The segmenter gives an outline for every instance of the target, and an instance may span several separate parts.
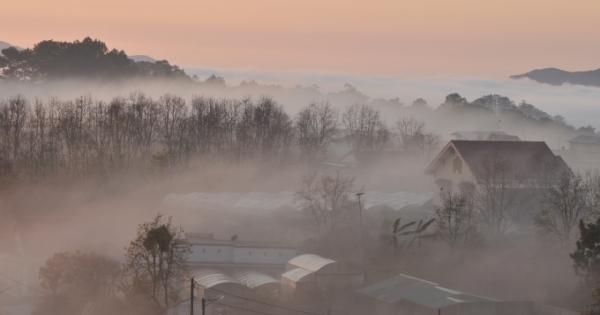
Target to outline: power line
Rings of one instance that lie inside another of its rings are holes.
[[[223,294],[229,295],[245,300],[269,306],[286,310],[296,312],[302,313],[310,315],[323,315],[319,313],[314,313],[306,311],[294,309],[282,306],[280,306],[260,301],[254,300],[240,296],[230,293],[225,292],[212,288],[208,288],[209,290],[213,290]]]
[[[168,308],[161,310],[161,311],[154,314],[152,315],[158,315],[163,313],[169,310],[170,309],[175,307],[179,305],[184,303],[185,302],[189,302],[190,300],[188,299],[186,300],[184,300],[176,304],[171,306]]]
[[[26,287],[30,289],[39,293],[46,294],[48,294],[48,292],[43,291],[30,286],[18,281],[18,280],[12,278],[0,272],[0,276],[1,275],[15,282],[16,283]]]

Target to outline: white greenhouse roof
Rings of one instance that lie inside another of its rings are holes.
[[[430,308],[437,309],[462,303],[485,301],[498,301],[493,299],[478,296],[460,292],[442,287],[435,283],[401,274],[357,291],[358,292],[377,299],[392,303],[402,300],[406,300]]]
[[[288,264],[313,272],[317,272],[318,271],[325,266],[336,263],[336,261],[318,256],[313,254],[306,254],[300,255],[295,257],[288,261]]]
[[[253,271],[240,271],[233,274],[233,278],[247,287],[253,289],[260,286],[268,284],[278,284],[281,282],[276,279],[268,275],[261,272]]]
[[[219,271],[210,269],[202,269],[191,273],[191,275],[195,280],[198,284],[205,288],[211,288],[217,285],[226,283],[230,283],[242,285],[242,284],[233,278]]]
[[[301,268],[294,268],[296,269],[289,270],[282,274],[282,278],[285,278],[293,281],[294,282],[306,282],[308,281],[303,281],[306,277],[314,274],[314,272]]]
[[[238,212],[259,215],[269,215],[274,211],[283,207],[290,207],[300,211],[300,206],[296,201],[294,192],[284,191],[286,192],[272,193],[254,192],[246,194],[226,193],[208,194],[210,193],[199,193],[181,194],[171,193],[164,197],[163,201],[165,204],[195,207],[213,207],[217,206],[226,207]],[[432,198],[433,194],[430,192],[423,193],[401,192],[390,193],[373,191],[367,191],[362,195],[361,200],[363,208],[367,210],[372,207],[384,205],[396,210],[398,210],[408,205],[422,205]]]

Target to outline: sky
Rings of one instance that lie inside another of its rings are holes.
[[[554,67],[572,71],[600,69],[600,0],[505,0],[501,1],[483,0],[364,0],[124,0],[0,0],[0,40],[23,47],[48,39],[71,41],[89,36],[106,42],[109,47],[123,49],[129,55],[144,54],[189,68],[198,67],[217,69],[296,71],[343,73],[360,76],[421,77],[440,77],[444,76],[502,78],[539,68]]]

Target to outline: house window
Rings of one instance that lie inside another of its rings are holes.
[[[460,158],[458,156],[454,158],[453,163],[453,173],[462,173],[462,162]]]

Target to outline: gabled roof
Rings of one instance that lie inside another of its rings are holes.
[[[429,308],[438,309],[445,307],[462,303],[485,301],[498,301],[493,299],[482,297],[453,290],[442,287],[435,283],[401,274],[357,291],[358,292],[371,297],[391,303],[397,302],[401,300],[406,300]]]
[[[555,165],[560,168],[568,169],[568,167],[561,158],[557,158],[546,144],[545,142],[527,141],[480,141],[458,140],[452,140],[446,146],[428,167],[425,172],[428,174],[433,174],[433,172],[448,150],[455,150],[457,153],[467,165],[475,177],[480,179],[484,174],[483,166],[486,160],[491,157],[497,157],[509,162],[522,174],[526,176],[534,174],[538,169],[540,165]]]
[[[570,143],[576,143],[595,144],[600,144],[600,136],[580,135],[570,140],[567,141]]]

